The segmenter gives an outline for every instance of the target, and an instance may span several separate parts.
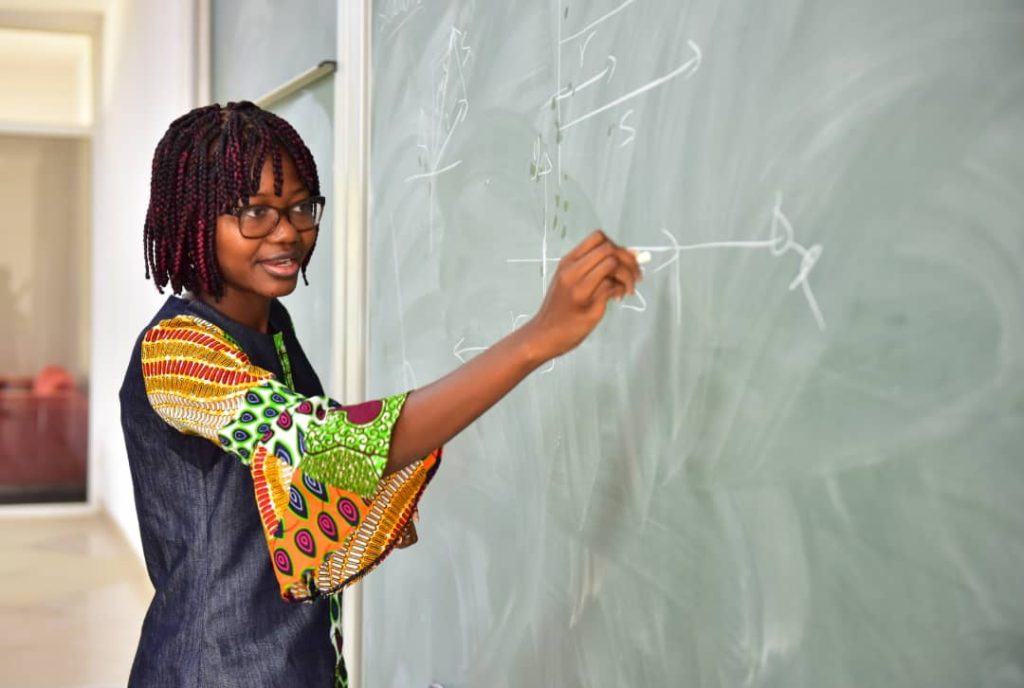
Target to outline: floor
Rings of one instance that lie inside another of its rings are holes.
[[[125,687],[142,621],[153,592],[142,565],[114,525],[104,514],[54,518],[0,518],[0,644],[0,688],[106,688]]]

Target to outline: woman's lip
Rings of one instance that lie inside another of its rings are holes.
[[[285,278],[294,277],[298,272],[301,266],[299,261],[295,258],[285,259],[286,262],[279,260],[260,261],[259,264],[273,276]]]

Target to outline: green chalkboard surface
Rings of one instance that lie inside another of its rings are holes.
[[[527,0],[512,2],[380,0],[373,10],[370,254],[370,392],[381,394],[426,384],[520,326],[536,309],[558,258],[595,227],[653,254],[638,296],[616,305],[585,345],[538,372],[446,448],[446,461],[422,503],[418,546],[397,553],[366,581],[366,684],[373,687],[638,686],[818,688],[1024,686],[1024,6],[1019,0],[866,0],[855,2],[668,0]]]

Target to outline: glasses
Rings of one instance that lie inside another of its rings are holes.
[[[273,232],[280,222],[282,215],[286,214],[289,222],[298,233],[318,228],[325,205],[325,197],[319,196],[306,199],[286,209],[281,209],[268,205],[252,205],[233,209],[228,212],[237,218],[240,232],[243,237],[253,239],[262,238]]]

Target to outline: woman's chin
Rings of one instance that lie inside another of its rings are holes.
[[[298,263],[294,263],[284,268],[275,265],[259,264],[253,276],[258,286],[258,292],[270,298],[282,297],[292,293],[297,287],[301,268]]]
[[[262,294],[270,298],[277,298],[289,295],[297,288],[299,278],[295,277],[287,280],[277,280],[268,284],[260,290]]]

